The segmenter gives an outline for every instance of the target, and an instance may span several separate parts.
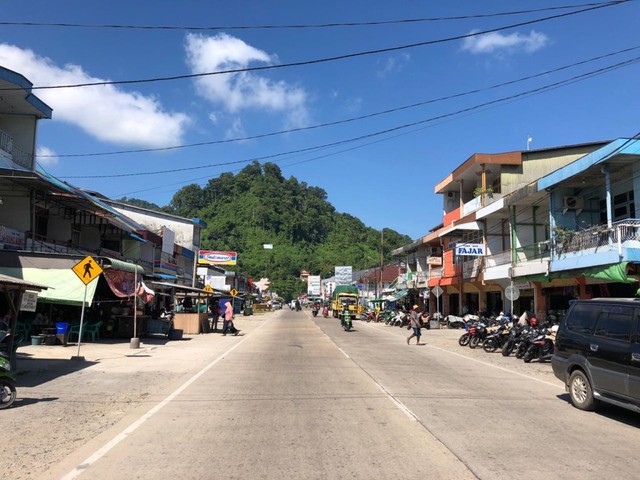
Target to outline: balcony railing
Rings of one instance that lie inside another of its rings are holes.
[[[568,232],[556,232],[554,236],[554,252],[557,256],[568,253],[600,248],[613,249],[617,249],[621,253],[623,243],[629,241],[640,241],[640,219],[625,219],[612,224],[611,229],[606,225],[599,225],[583,230]]]
[[[3,131],[0,131],[0,149],[2,150],[11,156],[13,162],[28,169],[32,169],[32,155],[29,154],[15,145],[14,142],[13,137]]]
[[[511,252],[510,250],[491,255],[485,257],[485,267],[494,267],[503,265],[511,263]]]
[[[531,245],[520,247],[516,249],[516,263],[524,262],[539,259],[546,258],[550,257],[550,240],[546,240]]]
[[[487,206],[503,197],[503,193],[485,193],[474,198],[463,205],[463,211],[462,216],[465,216],[485,206]]]

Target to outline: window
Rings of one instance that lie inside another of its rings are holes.
[[[631,307],[605,306],[602,310],[595,333],[596,336],[600,336],[622,341],[629,341],[631,333],[634,309]]]
[[[569,331],[585,334],[591,334],[591,333],[601,310],[601,305],[595,304],[577,303],[573,308],[570,313],[566,318],[566,326]]]
[[[616,221],[635,217],[635,211],[634,190],[615,195],[612,200],[612,220]],[[607,222],[606,207],[606,200],[600,200],[600,219],[603,224]]]

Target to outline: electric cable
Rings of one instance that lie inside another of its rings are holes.
[[[29,89],[33,91],[113,85],[126,85],[169,81],[198,78],[225,74],[261,71],[320,64],[330,62],[415,48],[445,43],[483,35],[557,19],[619,5],[633,0],[619,0],[616,1],[579,10],[550,16],[466,34],[403,45],[321,58],[281,64],[238,68],[217,71],[141,79],[117,80],[45,86],[34,86]],[[0,91],[11,91],[22,90],[21,86],[0,88]]]
[[[95,24],[52,22],[14,22],[6,21],[0,22],[0,26],[43,27],[77,28],[98,29],[121,29],[144,30],[164,30],[197,31],[238,30],[310,29],[344,27],[374,26],[400,24],[464,20],[519,15],[549,11],[562,10],[611,4],[616,2],[609,1],[569,5],[483,14],[437,17],[400,19],[392,20],[349,22],[339,22],[312,24],[289,24],[257,25],[199,26],[153,25],[113,24]]]
[[[247,159],[171,169],[164,170],[114,174],[108,175],[87,175],[65,176],[59,177],[64,179],[93,178],[117,178],[144,175],[152,175],[172,173],[245,163],[257,160],[267,160],[280,157],[285,155],[296,154],[327,148],[334,147],[390,133],[442,119],[455,116],[501,103],[515,100],[520,98],[537,94],[563,86],[633,64],[640,61],[640,56],[632,59],[556,82],[533,89],[486,102],[452,112],[398,126],[388,128],[383,130],[370,133],[321,145],[303,148],[286,152],[281,152],[269,155]]]
[[[162,147],[139,149],[120,150],[116,151],[72,154],[40,155],[40,158],[52,157],[64,158],[106,156],[139,153],[145,153],[176,150],[185,148],[189,148],[246,141],[311,130],[349,123],[423,106],[487,91],[518,83],[559,72],[571,68],[617,55],[637,50],[640,46],[635,46],[601,55],[560,67],[479,89],[470,90],[389,109],[355,117],[303,127],[300,127],[236,138]]]

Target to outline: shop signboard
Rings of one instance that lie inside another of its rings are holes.
[[[430,256],[428,257],[427,258],[427,264],[430,265],[442,265],[442,257]]]
[[[463,256],[483,256],[486,254],[485,249],[485,245],[483,244],[459,243],[455,244],[455,251],[456,255]]]
[[[199,250],[198,255],[198,264],[221,265],[236,265],[237,261],[237,252],[223,251],[219,251]]]
[[[313,276],[309,275],[307,279],[308,285],[308,289],[307,293],[311,296],[317,296],[321,295],[321,276]]]
[[[21,311],[32,312],[36,311],[38,292],[28,291],[23,292],[21,304],[20,309]]]
[[[24,249],[25,243],[25,233],[5,226],[0,224],[0,249],[13,250],[17,250]]]

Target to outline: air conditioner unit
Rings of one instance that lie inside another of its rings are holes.
[[[584,201],[583,197],[573,196],[565,196],[563,200],[563,214],[570,210],[576,211],[576,214],[578,214],[583,210],[584,206]]]

